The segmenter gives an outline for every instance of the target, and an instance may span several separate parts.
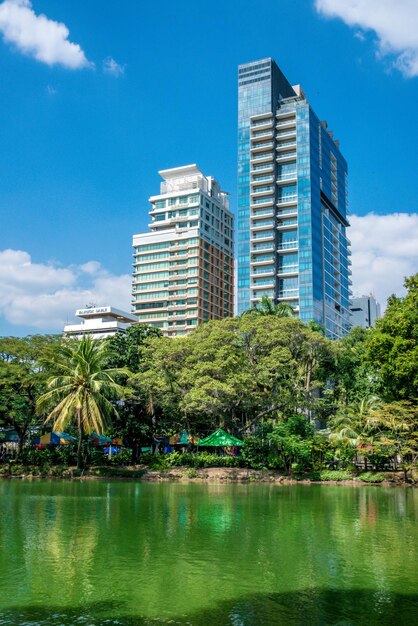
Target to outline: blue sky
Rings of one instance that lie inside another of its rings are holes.
[[[418,6],[408,0],[380,0],[381,15],[376,22],[376,0],[359,0],[356,14],[349,13],[356,0],[272,0],[145,2],[126,0],[118,3],[78,0],[5,0],[0,4],[1,58],[0,113],[3,120],[0,159],[0,335],[57,330],[86,298],[115,298],[111,304],[129,306],[129,282],[132,233],[147,229],[148,197],[158,191],[160,169],[196,162],[205,173],[214,175],[231,195],[232,208],[236,206],[236,154],[237,64],[272,55],[292,84],[300,83],[317,114],[333,129],[349,165],[349,199],[353,222],[353,254],[355,291],[373,290],[380,299],[401,288],[403,275],[418,270],[417,170],[418,42]],[[69,37],[58,27],[56,45],[46,46],[48,30],[38,30],[40,13],[51,21],[65,24]],[[404,23],[392,17],[403,10]],[[20,20],[22,9],[31,20]]]

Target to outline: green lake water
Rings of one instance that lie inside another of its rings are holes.
[[[0,481],[0,624],[36,625],[63,624],[171,624],[251,626],[274,624],[293,625],[418,624],[418,490],[403,488],[328,486],[222,485],[200,484],[151,484],[136,482],[4,481]]]

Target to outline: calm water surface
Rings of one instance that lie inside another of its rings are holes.
[[[98,624],[172,624],[253,626],[273,624],[294,625],[418,624],[418,490],[397,488],[364,487],[177,484],[150,484],[135,482],[0,481],[0,625]]]

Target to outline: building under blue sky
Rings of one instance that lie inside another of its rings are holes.
[[[240,64],[272,56],[292,85],[301,82],[313,109],[335,129],[349,167],[350,238],[353,243],[353,292],[374,293],[382,304],[389,293],[401,290],[403,278],[418,265],[416,240],[418,236],[416,168],[418,85],[414,62],[418,56],[406,32],[418,9],[403,1],[382,3],[379,25],[365,0],[353,18],[348,0],[275,0],[228,2],[213,0],[148,3],[127,0],[117,5],[96,0],[3,0],[0,4],[0,111],[2,122],[0,158],[0,333],[19,334],[60,330],[77,309],[93,302],[129,310],[132,263],[131,234],[147,229],[149,199],[158,184],[158,170],[195,162],[204,171],[213,174],[230,194],[231,208],[237,210],[237,69]],[[402,29],[389,10],[406,13]]]
[[[291,86],[272,58],[265,58],[239,66],[238,75],[238,314],[257,305],[263,297],[290,304],[303,322],[314,321],[323,326],[329,338],[338,338],[348,333],[350,326],[349,308],[351,264],[346,229],[349,225],[347,218],[347,164],[339,149],[339,143],[325,122],[319,119],[308,102],[300,85]]]

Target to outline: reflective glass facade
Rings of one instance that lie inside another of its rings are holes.
[[[345,231],[347,226],[346,193],[347,165],[332,135],[316,116],[300,87],[292,87],[271,58],[239,66],[238,159],[238,314],[255,305],[264,294],[278,301],[288,301],[303,321],[314,320],[323,325],[329,337],[336,338],[346,333],[350,327],[349,304],[350,289],[349,246]]]

